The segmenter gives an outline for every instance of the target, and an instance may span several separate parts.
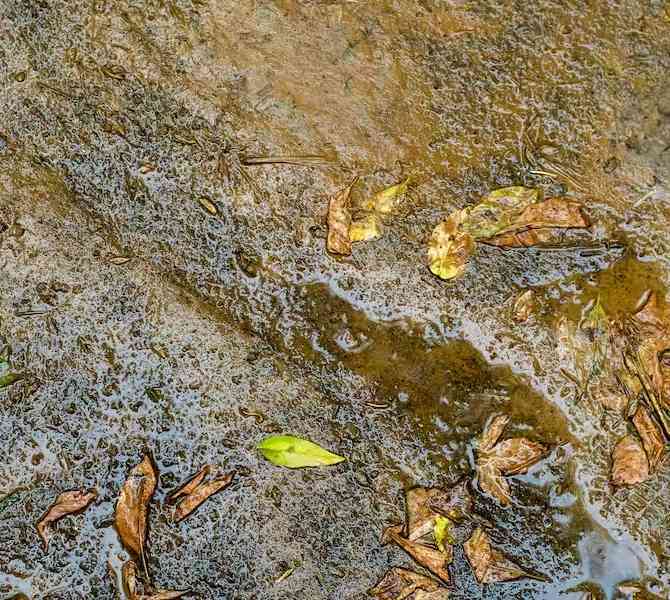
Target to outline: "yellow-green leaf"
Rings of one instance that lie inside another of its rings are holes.
[[[259,444],[258,448],[267,460],[276,465],[291,468],[311,467],[333,465],[345,460],[345,458],[330,452],[310,441],[290,435],[269,436]]]
[[[445,552],[445,541],[451,545],[455,544],[455,540],[451,534],[451,530],[452,522],[447,518],[442,516],[438,516],[435,518],[434,531],[434,536],[437,547],[441,552]]]
[[[445,280],[455,278],[465,270],[469,257],[475,252],[475,242],[471,235],[459,231],[460,213],[455,213],[435,228],[430,239],[428,249],[429,267],[432,273]]]
[[[380,237],[381,233],[378,217],[374,214],[370,214],[364,218],[352,223],[349,229],[349,239],[354,242],[368,241]]]
[[[398,198],[406,193],[411,179],[408,177],[403,181],[393,185],[382,190],[373,195],[364,205],[366,209],[375,211],[384,214],[392,213],[396,208]]]

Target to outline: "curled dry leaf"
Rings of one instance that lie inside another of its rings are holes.
[[[555,241],[556,237],[555,232],[550,229],[530,229],[526,231],[506,233],[490,238],[479,240],[482,243],[502,248],[525,248],[550,244],[551,242]]]
[[[416,600],[420,597],[416,593],[420,591],[428,593],[434,592],[440,589],[439,583],[428,577],[407,569],[396,567],[389,570],[376,586],[368,591],[368,594],[380,600]]]
[[[633,485],[647,480],[649,476],[649,461],[642,445],[634,435],[627,435],[616,444],[612,455],[613,463],[611,477],[612,483],[616,486]]]
[[[662,431],[648,411],[644,406],[639,405],[633,417],[632,421],[638,432],[648,459],[650,470],[653,471],[658,465],[663,455],[665,448],[665,440],[663,436]]]
[[[328,218],[327,250],[333,254],[346,255],[351,255],[351,241],[349,236],[349,232],[351,224],[350,201],[351,190],[359,178],[355,177],[349,185],[333,197],[329,201]]]
[[[188,590],[175,591],[159,590],[149,594],[143,594],[138,591],[138,580],[137,567],[134,561],[130,560],[125,563],[122,568],[122,581],[125,594],[129,600],[172,600],[183,596],[188,593]]]
[[[453,556],[453,551],[451,546],[446,546],[444,553],[436,548],[408,540],[402,536],[403,525],[386,527],[382,537],[383,544],[391,541],[398,545],[418,563],[429,570],[447,584],[449,580],[448,565],[452,562]]]
[[[221,478],[216,479],[203,483],[203,479],[209,471],[209,467],[205,467],[191,480],[178,490],[171,495],[170,499],[173,500],[181,496],[184,496],[177,506],[174,517],[175,522],[179,522],[189,515],[204,502],[213,495],[226,488],[232,481],[235,475],[234,471]]]
[[[523,570],[515,563],[506,557],[499,551],[492,547],[488,535],[480,526],[463,546],[467,558],[479,583],[493,583],[513,580],[532,575]]]
[[[149,503],[156,487],[157,479],[156,469],[150,456],[145,455],[140,463],[132,469],[121,489],[115,512],[115,526],[124,546],[137,556],[143,556],[144,552],[147,529],[147,520]]]
[[[533,290],[529,289],[521,293],[516,299],[513,306],[512,313],[513,320],[518,323],[526,322],[531,315],[535,307],[535,296]]]
[[[39,521],[36,526],[37,531],[43,541],[45,551],[48,548],[51,525],[63,517],[77,513],[87,508],[90,504],[97,496],[96,490],[74,490],[61,493],[57,497],[55,501]]]
[[[417,487],[409,490],[406,494],[407,538],[411,541],[415,541],[428,534],[434,532],[437,521],[441,518],[446,518],[452,521],[459,521],[469,516],[473,509],[473,502],[467,487],[467,482],[463,480],[448,491],[437,488],[427,488]]]
[[[352,222],[349,231],[349,239],[353,242],[369,241],[381,237],[381,230],[378,217],[374,214],[370,214],[359,220]]]
[[[429,243],[428,250],[429,268],[433,274],[445,280],[453,279],[463,273],[467,265],[468,260],[475,250],[474,238],[469,233],[464,233],[459,230],[460,218],[460,211],[449,217],[446,221],[442,222],[433,230]]]
[[[480,488],[486,493],[494,497],[504,506],[510,505],[509,484],[504,480],[504,476],[510,476],[524,473],[548,454],[548,449],[542,444],[523,438],[514,438],[498,441],[509,421],[507,416],[502,415],[494,418],[487,426],[481,436],[477,452],[477,472]]]

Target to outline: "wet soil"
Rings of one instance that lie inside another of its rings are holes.
[[[643,486],[614,492],[608,482],[609,454],[626,424],[581,399],[555,327],[562,317],[575,324],[597,297],[609,313],[630,311],[650,288],[665,297],[670,278],[670,10],[665,2],[528,2],[262,0],[237,2],[198,0],[3,1],[0,5],[0,340],[12,348],[12,367],[27,377],[0,392],[0,598],[112,598],[124,554],[111,523],[119,486],[144,449],[151,450],[162,476],[152,508],[149,567],[160,587],[189,587],[202,598],[361,598],[390,566],[412,564],[398,551],[378,544],[382,527],[403,517],[402,491],[414,485],[446,485],[473,474],[473,441],[494,411],[512,415],[510,431],[552,444],[552,458],[511,482],[515,505],[505,510],[477,492],[477,509],[496,525],[496,543],[527,568],[547,575],[547,579],[478,587],[459,549],[452,569],[454,598],[575,598],[589,590],[606,598],[632,597],[619,584],[632,579],[660,598],[670,594],[669,472],[666,464]],[[483,248],[461,279],[447,283],[434,279],[426,268],[425,243],[436,222],[494,187],[527,184],[583,201],[594,225],[551,249],[512,251]],[[324,249],[326,200],[356,174],[362,178],[353,201],[411,174],[413,183],[402,214],[388,220],[382,240],[355,246],[352,257],[335,260]],[[239,471],[235,484],[176,527],[161,504],[167,492],[206,462]],[[307,437],[349,458],[329,470],[285,471],[264,462],[253,447],[274,430]],[[100,499],[86,513],[60,522],[48,553],[42,550],[33,526],[58,492],[78,487],[97,487]],[[282,164],[244,166],[246,156],[321,155],[325,163],[317,167]],[[513,323],[510,305],[525,288],[535,289],[538,307],[528,323]],[[216,216],[204,210],[201,197],[215,204]],[[291,566],[292,576],[274,583]]]

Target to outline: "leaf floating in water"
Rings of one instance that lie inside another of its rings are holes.
[[[504,506],[510,505],[509,484],[502,477],[525,473],[534,465],[547,455],[548,449],[542,444],[523,438],[514,438],[498,441],[509,421],[509,417],[502,415],[494,418],[487,426],[481,436],[477,453],[477,472],[481,489],[486,493],[496,498]]]
[[[453,279],[463,273],[470,257],[475,252],[475,244],[474,239],[470,234],[459,231],[460,213],[456,213],[440,224],[433,231],[429,243],[428,250],[429,268],[433,274],[445,280]]]
[[[149,503],[155,490],[157,482],[157,472],[151,457],[145,454],[141,463],[132,469],[121,489],[115,512],[115,526],[124,546],[138,557],[143,557],[145,546],[147,530],[147,522]]]
[[[129,600],[172,600],[181,597],[190,592],[188,590],[174,591],[160,590],[150,594],[143,594],[138,591],[138,583],[137,567],[134,561],[130,560],[125,563],[122,568],[122,576],[123,586],[125,594]]]
[[[642,445],[634,435],[627,435],[616,444],[612,455],[613,463],[611,477],[612,485],[619,486],[632,485],[646,481],[649,476],[649,461]]]
[[[637,430],[640,437],[649,462],[650,470],[653,471],[658,465],[665,451],[665,440],[661,430],[647,410],[644,406],[639,405],[632,419],[633,423]]]
[[[515,580],[524,577],[536,577],[524,571],[515,563],[506,557],[499,551],[492,547],[488,536],[482,528],[478,527],[470,538],[463,546],[467,558],[479,583],[494,583]]]
[[[411,180],[408,176],[405,180],[382,190],[373,195],[370,199],[365,202],[363,207],[367,210],[374,211],[381,214],[388,214],[393,213],[397,208],[398,199],[403,196],[407,191]]]
[[[276,465],[291,468],[313,467],[333,465],[342,462],[345,458],[328,451],[310,441],[290,435],[269,436],[259,444],[258,448],[269,461]]]
[[[378,218],[374,213],[359,220],[352,222],[349,231],[349,237],[352,242],[357,242],[368,241],[379,238],[381,235],[380,223]]]
[[[36,525],[37,531],[43,541],[45,550],[47,550],[49,542],[51,525],[63,517],[77,513],[86,509],[97,496],[96,490],[76,490],[65,492],[58,495],[54,503]]]
[[[512,314],[514,322],[521,323],[527,321],[531,315],[535,307],[535,296],[533,290],[529,289],[521,293],[516,299],[513,306]]]
[[[202,469],[189,481],[179,489],[169,496],[169,500],[174,502],[177,498],[184,497],[177,506],[174,517],[175,522],[179,522],[189,515],[204,502],[210,497],[229,486],[235,476],[234,472],[223,477],[206,482],[203,481],[210,471],[210,467],[207,466]]]
[[[441,551],[436,548],[408,540],[402,536],[403,525],[390,526],[386,528],[383,534],[382,541],[384,543],[391,541],[395,543],[414,559],[418,563],[429,570],[443,581],[449,584],[449,578],[448,565],[452,562],[453,556],[453,551],[451,546],[445,546],[445,552]]]
[[[349,236],[349,232],[351,224],[350,201],[351,190],[359,178],[355,177],[349,185],[332,198],[329,203],[328,218],[327,250],[331,253],[341,255],[351,255],[351,241]]]
[[[473,502],[468,490],[466,481],[462,481],[449,491],[438,488],[428,488],[418,487],[410,489],[406,494],[407,538],[411,541],[415,541],[430,533],[434,532],[437,519],[446,517],[451,520],[459,521],[469,516],[473,509]]]
[[[368,591],[369,595],[381,600],[440,600],[448,598],[448,590],[441,587],[439,583],[428,577],[407,569],[396,567],[389,570],[378,584]]]

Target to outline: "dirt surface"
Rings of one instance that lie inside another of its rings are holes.
[[[6,0],[0,3],[0,347],[10,345],[12,368],[26,377],[0,393],[0,598],[114,598],[123,552],[111,522],[119,487],[144,450],[151,450],[162,477],[151,511],[150,570],[160,587],[187,587],[204,598],[363,598],[390,566],[412,566],[405,554],[378,542],[383,526],[403,518],[403,490],[415,485],[446,485],[473,474],[473,441],[493,412],[508,412],[513,420],[509,429],[553,445],[551,458],[511,482],[515,505],[503,510],[474,487],[478,512],[495,524],[495,543],[526,568],[546,575],[547,580],[478,586],[459,547],[452,568],[453,598],[583,598],[633,598],[620,584],[631,579],[660,598],[670,595],[670,472],[666,464],[642,486],[614,491],[609,484],[610,452],[627,425],[582,397],[571,378],[572,357],[555,332],[562,316],[576,324],[597,296],[611,315],[632,310],[648,289],[664,298],[670,279],[670,9],[667,2],[356,1]],[[426,242],[433,227],[452,210],[473,204],[490,189],[515,183],[582,200],[594,226],[552,249],[513,251],[483,249],[455,282],[436,280],[426,267]],[[381,240],[354,246],[353,256],[337,260],[325,252],[327,201],[357,174],[354,202],[409,175],[413,182],[400,214],[388,220]],[[178,526],[171,523],[162,502],[168,492],[207,462],[238,471],[235,483]],[[349,459],[327,470],[288,471],[268,464],[253,448],[270,432],[294,433],[317,442]],[[87,512],[61,521],[46,554],[33,527],[59,491],[95,486],[100,497]],[[533,288],[538,304],[529,322],[514,324],[510,307],[521,290]],[[323,165],[244,165],[247,157],[319,155]],[[203,209],[201,197],[215,204],[216,216]]]

